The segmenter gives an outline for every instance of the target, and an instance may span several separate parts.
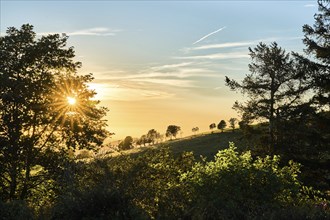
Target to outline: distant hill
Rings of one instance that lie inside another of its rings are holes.
[[[234,132],[230,131],[220,132],[217,131],[212,133],[205,133],[194,135],[184,138],[165,142],[163,145],[168,146],[172,150],[174,154],[179,154],[183,152],[193,152],[196,157],[200,157],[201,156],[206,157],[211,160],[215,154],[220,150],[227,148],[229,146],[229,142],[234,142],[236,147],[241,150],[247,150],[247,144],[245,140],[241,131],[237,130]]]
[[[129,150],[119,152],[115,152],[110,156],[115,156],[123,154],[139,154],[144,152],[145,150],[158,148],[163,147],[169,147],[174,154],[177,155],[183,152],[193,152],[196,158],[200,158],[200,156],[206,157],[211,160],[217,152],[228,147],[230,142],[234,142],[236,147],[240,150],[244,151],[251,149],[251,142],[247,142],[242,132],[238,129],[233,132],[229,130],[222,132],[218,131],[203,133],[198,134],[182,138],[175,139],[166,141],[165,142],[153,145],[154,146],[139,147]]]

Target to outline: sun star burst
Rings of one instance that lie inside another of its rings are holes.
[[[76,103],[76,99],[72,97],[67,97],[68,104],[71,105],[75,105]]]

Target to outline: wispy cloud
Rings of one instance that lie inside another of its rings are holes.
[[[192,80],[171,79],[158,78],[139,78],[135,79],[132,79],[132,81],[139,82],[145,82],[155,84],[159,84],[169,86],[173,86],[183,88],[192,88],[197,86],[195,84],[194,86],[194,81]]]
[[[193,43],[193,45],[202,41],[210,36],[219,32],[226,28],[226,26],[225,26],[221,28],[206,35],[201,38]]]
[[[136,101],[140,100],[153,99],[161,99],[168,98],[174,96],[174,94],[167,91],[151,88],[147,88],[144,86],[139,86],[138,82],[123,82],[119,81],[115,82],[114,81],[110,82],[106,82],[99,82],[89,83],[89,87],[97,92],[96,99],[103,100],[131,101],[132,100]]]
[[[316,5],[314,4],[305,4],[304,7],[316,7]]]
[[[192,50],[200,50],[213,49],[230,48],[235,47],[239,47],[251,45],[256,43],[255,41],[252,41],[248,42],[232,42],[217,44],[213,44],[205,45],[197,47],[189,48]]]
[[[117,29],[111,29],[104,27],[94,27],[96,28],[92,28],[79,30],[68,32],[63,31],[61,32],[44,32],[38,33],[38,35],[42,35],[55,34],[61,33],[65,35],[72,36],[113,36],[122,31],[123,30]]]
[[[273,37],[260,39],[247,41],[229,42],[214,44],[208,44],[200,46],[187,47],[180,50],[182,52],[185,54],[188,54],[194,51],[206,50],[213,49],[221,49],[234,48],[245,47],[253,45],[257,45],[260,42],[269,43],[275,41],[285,41],[301,39],[303,37],[299,36],[301,37],[284,37],[286,38],[280,37]]]
[[[97,27],[95,28],[85,29],[72,32],[67,33],[67,35],[76,36],[112,36],[117,35],[115,34],[119,32],[122,30],[116,29],[111,29],[103,27]]]
[[[192,91],[199,92],[198,88],[203,87],[203,81],[207,78],[216,78],[223,77],[219,73],[208,68],[207,64],[202,62],[179,62],[175,63],[151,66],[136,73],[122,71],[118,70],[109,72],[107,73],[102,71],[95,74],[101,76],[96,78],[91,86],[91,88],[95,89],[98,94],[97,98],[104,100],[135,100],[158,99],[164,99],[176,97],[179,91]]]
[[[151,67],[152,70],[158,71],[170,69],[175,69],[181,67],[189,66],[190,65],[194,63],[190,62],[183,62],[185,63],[170,64],[158,66]]]
[[[219,53],[203,55],[190,56],[176,57],[173,58],[177,59],[196,60],[211,59],[209,60],[227,59],[235,59],[244,58],[248,58],[249,56],[247,52],[246,53],[238,52],[235,52],[231,53]]]
[[[180,78],[178,79],[188,78],[196,76],[211,77],[216,77],[217,75],[212,71],[208,69],[200,68],[183,68],[185,69],[180,69],[174,70],[170,72],[149,72],[133,75],[129,77],[132,78],[147,78],[145,79],[152,78]]]

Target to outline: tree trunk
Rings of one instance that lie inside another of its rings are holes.
[[[269,130],[270,146],[271,150],[274,150],[275,148],[274,128],[274,106],[275,102],[274,98],[275,94],[275,73],[271,73],[271,83],[270,100],[270,107],[269,124]]]
[[[10,184],[9,191],[10,189],[9,194],[9,200],[15,200],[16,198],[17,182],[17,166],[15,165],[14,164],[11,168],[10,172],[9,176],[10,174]]]
[[[30,179],[31,165],[30,161],[31,157],[31,148],[30,145],[26,156],[25,167],[25,178],[23,184],[23,188],[20,197],[21,200],[23,200],[27,198],[28,194]]]

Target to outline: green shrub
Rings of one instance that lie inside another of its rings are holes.
[[[194,191],[194,197],[190,209],[190,217],[198,219],[252,219],[259,218],[263,219],[274,218],[278,216],[285,217],[286,213],[293,214],[300,217],[310,217],[308,213],[304,212],[305,208],[316,210],[316,212],[322,213],[312,206],[319,201],[316,197],[311,199],[303,192],[301,183],[296,179],[299,172],[299,165],[290,161],[289,166],[279,167],[280,158],[277,156],[253,159],[249,151],[239,155],[233,143],[229,148],[218,152],[213,161],[196,163],[190,171],[182,174],[182,182],[188,185],[191,185]],[[289,212],[292,209],[296,210],[296,213]]]
[[[320,219],[329,217],[329,211],[327,207],[318,204],[328,204],[313,189],[303,186],[297,179],[300,166],[290,161],[287,166],[281,167],[279,156],[259,158],[253,158],[249,152],[238,153],[233,143],[229,148],[218,152],[213,161],[206,161],[196,162],[192,153],[183,153],[177,158],[166,148],[155,150],[150,150],[140,155],[124,156],[92,161],[94,162],[76,164],[73,181],[67,181],[62,191],[58,196],[48,218],[57,219],[279,219]]]
[[[27,205],[24,201],[18,200],[13,201],[9,202],[4,202],[0,200],[0,219],[3,220],[27,220],[34,219],[34,216],[32,211]]]

